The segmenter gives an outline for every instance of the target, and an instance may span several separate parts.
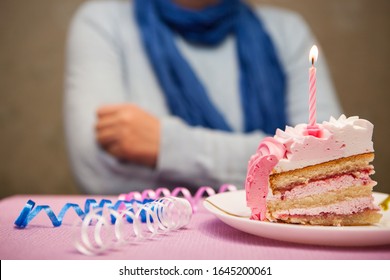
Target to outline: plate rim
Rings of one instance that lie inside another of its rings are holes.
[[[215,196],[232,195],[231,192],[223,192],[225,193],[220,193],[207,198],[203,202],[203,204],[206,209],[224,223],[236,229],[253,235],[283,241],[304,244],[319,245],[342,246],[369,246],[390,244],[390,226],[385,227],[376,225],[360,226],[332,226],[310,225],[291,224],[283,223],[265,222],[250,220],[249,217],[240,217],[231,215],[219,209],[211,202],[208,199]],[[231,222],[248,224],[251,226],[257,226],[260,230],[265,228],[268,231],[274,229],[276,230],[281,229],[288,230],[295,234],[301,231],[303,231],[308,234],[313,233],[342,233],[342,237],[348,234],[353,234],[354,236],[363,235],[369,233],[375,236],[388,234],[389,238],[381,238],[385,240],[374,242],[367,242],[363,244],[360,244],[348,242],[342,242],[334,238],[333,237],[326,241],[322,241],[315,237],[315,236],[305,242],[301,240],[294,241],[290,238],[275,238],[259,233],[257,234],[246,230],[231,224]],[[378,195],[388,196],[389,194],[377,192],[373,192],[373,194]],[[232,193],[245,192],[245,190],[237,190]],[[381,210],[382,214],[385,212]]]

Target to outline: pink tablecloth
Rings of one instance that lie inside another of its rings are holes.
[[[98,202],[103,197],[69,196],[42,196],[20,195],[6,198],[0,201],[0,259],[137,259],[172,259],[176,260],[207,259],[263,259],[272,260],[295,259],[390,259],[390,245],[373,247],[338,247],[312,246],[282,242],[250,235],[225,225],[202,207],[194,215],[189,226],[185,229],[159,236],[153,240],[145,241],[125,246],[122,250],[110,251],[105,254],[96,256],[86,256],[80,253],[72,245],[72,225],[75,219],[80,219],[72,210],[66,215],[62,226],[54,228],[45,213],[41,213],[24,229],[15,228],[14,222],[28,199],[32,199],[37,205],[48,204],[57,214],[66,202],[76,203],[83,207],[86,198],[95,198]],[[115,200],[114,196],[106,198]]]

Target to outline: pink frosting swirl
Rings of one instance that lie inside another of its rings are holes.
[[[286,150],[283,144],[282,144],[272,137],[266,137],[260,144],[255,155],[252,156],[249,161],[247,175],[245,185],[247,204],[247,206],[251,208],[251,219],[256,220],[265,220],[266,215],[266,200],[268,193],[268,186],[269,176],[272,170],[279,160],[285,156]]]

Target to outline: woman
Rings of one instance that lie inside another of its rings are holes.
[[[89,1],[80,8],[74,19],[70,30],[67,55],[65,110],[66,133],[72,167],[81,187],[88,193],[118,193],[147,188],[184,186],[189,188],[204,185],[218,186],[224,183],[242,186],[246,173],[247,161],[263,137],[274,133],[275,129],[307,121],[309,50],[315,39],[302,19],[292,12],[269,7],[251,7],[238,0],[137,0],[133,1]],[[322,53],[318,68],[317,120],[321,121],[340,113],[340,111]]]

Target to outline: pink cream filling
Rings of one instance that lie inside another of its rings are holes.
[[[373,197],[363,197],[352,200],[344,201],[339,203],[328,205],[324,207],[304,208],[298,208],[286,210],[276,211],[272,215],[277,218],[283,216],[306,215],[313,216],[328,213],[336,214],[341,215],[345,215],[357,213],[361,212],[366,209],[379,210],[379,207],[373,204]]]
[[[359,177],[356,177],[352,174],[347,174],[339,176],[333,177],[323,180],[313,181],[307,184],[298,186],[290,190],[283,193],[279,193],[273,196],[271,192],[266,199],[272,201],[277,200],[294,199],[301,198],[307,196],[315,195],[331,191],[335,191],[344,189],[352,186],[369,185],[375,186],[377,183],[370,178],[368,173],[361,173]]]

